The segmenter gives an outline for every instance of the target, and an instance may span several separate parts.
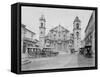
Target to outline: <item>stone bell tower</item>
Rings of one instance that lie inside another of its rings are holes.
[[[73,27],[74,39],[74,47],[75,51],[79,51],[79,49],[81,46],[81,22],[78,16],[77,15],[73,23]]]
[[[40,46],[43,48],[45,45],[45,28],[46,30],[45,25],[46,21],[44,15],[41,15],[40,20],[39,18],[40,22],[39,30],[40,32],[39,31],[39,36]]]

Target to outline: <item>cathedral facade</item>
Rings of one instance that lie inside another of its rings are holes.
[[[59,25],[49,30],[49,32],[47,34],[47,36],[45,32],[46,32],[46,26],[45,28],[46,21],[45,17],[42,15],[40,18],[40,24],[39,28],[40,34],[39,35],[40,47],[44,48],[45,47],[49,47],[53,48],[54,51],[58,51],[59,52],[64,51],[69,53],[70,51],[70,49],[74,49],[75,51],[79,51],[79,49],[81,46],[81,25],[80,27],[81,23],[81,22],[79,18],[77,17],[79,16],[76,17],[73,23],[73,32],[74,33],[70,34],[70,31],[65,28],[59,24]]]
[[[50,31],[49,29],[49,33],[46,35],[45,40],[46,43],[49,43],[49,46],[53,48],[54,48],[55,51],[63,51],[68,52],[68,48],[69,38],[69,31],[62,26],[60,25],[56,26],[56,27],[51,29]]]

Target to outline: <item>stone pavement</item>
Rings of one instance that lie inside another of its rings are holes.
[[[69,68],[80,67],[84,67],[93,66],[94,64],[94,59],[90,58],[90,59],[84,57],[80,55],[74,54],[61,54],[59,55],[54,57],[40,58],[34,59],[30,59],[32,62],[31,63],[26,65],[22,65],[22,70],[37,70],[46,69],[50,69],[65,68]]]

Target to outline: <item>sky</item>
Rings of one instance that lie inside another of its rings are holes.
[[[21,11],[22,11],[21,14],[21,19],[22,17],[21,23],[27,26],[26,27],[26,28],[36,33],[36,37],[34,38],[38,39],[39,37],[39,29],[40,23],[39,18],[40,20],[41,15],[44,15],[46,20],[46,26],[45,24],[46,30],[46,35],[49,31],[49,30],[59,25],[59,24],[70,31],[70,33],[73,33],[73,22],[76,16],[78,16],[81,22],[81,30],[82,28],[81,33],[81,39],[83,40],[85,36],[85,35],[84,31],[87,25],[89,20],[92,13],[92,10],[85,10],[73,9],[69,9],[55,8],[51,8],[37,7],[33,7],[29,6],[31,7],[22,6]]]

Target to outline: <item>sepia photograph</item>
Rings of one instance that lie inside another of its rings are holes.
[[[26,6],[22,6],[21,9],[21,71],[38,70],[54,69],[71,68],[90,67],[95,67],[95,25],[95,10],[76,9],[72,9],[68,8],[69,9],[60,8],[56,8],[38,7]]]

